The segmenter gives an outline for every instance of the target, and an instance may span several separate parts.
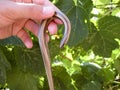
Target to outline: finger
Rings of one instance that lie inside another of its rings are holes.
[[[51,22],[48,26],[48,30],[51,35],[56,34],[57,34],[57,24],[55,22]]]
[[[25,25],[25,29],[26,28],[30,31],[35,35],[36,35],[37,37],[39,28],[38,24],[37,24],[33,21],[32,20],[28,20]]]
[[[28,4],[22,3],[15,3],[11,6],[13,7],[8,8],[11,9],[14,14],[14,19],[15,17],[18,18],[24,18],[39,19],[43,19],[51,17],[54,15],[54,8],[53,7],[48,5],[49,6],[41,5],[32,4],[26,3]]]
[[[25,25],[25,29],[26,28],[30,31],[35,35],[38,36],[38,34],[39,26],[35,23],[33,22],[35,21],[29,20],[28,20]],[[45,34],[45,39],[47,44],[49,42],[50,38],[48,34]]]
[[[31,39],[27,32],[22,29],[17,33],[17,37],[19,37],[23,42],[27,48],[32,48],[33,44]]]
[[[59,19],[57,17],[55,20],[54,18],[54,22],[61,25],[62,24],[64,23]]]
[[[27,19],[19,19],[21,20],[17,20],[17,22],[12,24],[12,35],[15,36],[19,31],[19,29],[20,31],[22,27],[23,28],[25,23],[27,22]]]
[[[38,35],[39,25],[37,24],[33,21],[32,20],[28,20],[25,25],[25,27],[35,35],[37,36]],[[48,26],[48,29],[49,33],[53,35],[53,34],[57,34],[57,24],[55,22],[51,22]]]

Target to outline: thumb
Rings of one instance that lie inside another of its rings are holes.
[[[13,1],[14,5],[13,4],[11,8],[13,9],[14,17],[18,18],[16,19],[20,18],[24,18],[37,19],[43,19],[48,18],[53,16],[55,11],[53,7],[48,5],[41,5],[26,3],[27,4],[23,3],[18,3],[14,2]]]

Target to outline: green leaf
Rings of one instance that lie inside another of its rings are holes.
[[[73,46],[78,44],[84,39],[85,39],[88,34],[88,24],[84,21],[86,20],[87,22],[87,17],[85,13],[84,9],[83,9],[79,6],[74,6],[70,11],[68,14],[69,16],[70,22],[71,20],[72,30],[71,28],[72,32],[71,30],[71,35],[69,39],[68,44],[69,46]]]
[[[84,39],[85,39],[88,34],[89,23],[89,19],[88,15],[91,13],[88,13],[86,9],[84,7],[88,6],[86,5],[81,6],[81,4],[77,2],[77,5],[75,4],[73,0],[59,0],[58,4],[57,5],[59,9],[60,7],[60,11],[61,10],[65,13],[66,13],[71,22],[72,28],[71,34],[68,42],[68,45],[71,46],[77,45],[79,43]],[[85,1],[84,4],[86,4]]]
[[[104,4],[110,4],[111,0],[98,0]]]
[[[82,86],[88,82],[86,78],[84,78],[84,76],[80,73],[82,72],[76,72],[78,73],[74,72],[72,75],[72,79],[74,80],[74,83],[77,89],[78,88],[80,90],[82,90]]]
[[[120,58],[118,56],[118,58],[114,60],[114,66],[119,74],[120,74]]]
[[[75,90],[75,89],[71,83],[72,83],[71,77],[70,76],[67,72],[65,68],[62,66],[53,66],[52,70],[53,68],[53,74],[55,85],[55,90]]]
[[[56,5],[62,12],[67,13],[68,13],[71,8],[75,6],[73,5],[75,5],[73,0],[59,0]],[[69,2],[69,3],[68,4],[68,2]]]
[[[60,40],[53,40],[49,42],[49,51],[51,60],[53,61],[54,57],[59,54],[62,49],[61,47],[60,49]]]
[[[103,3],[104,4],[109,4],[114,3],[112,4],[119,2],[119,0],[97,0]]]
[[[4,86],[4,85],[6,81],[6,71],[4,67],[2,66],[0,66],[0,85]]]
[[[7,81],[8,83],[8,87],[11,89],[9,90],[38,90],[37,83],[35,79],[32,75],[32,74],[19,71],[19,69],[15,68],[13,69],[11,69],[13,70],[8,73]]]
[[[84,62],[86,63],[82,63],[81,66],[81,70],[84,76],[84,77],[89,78],[94,77],[96,73],[100,70],[101,70],[101,66],[98,65],[98,64],[90,62]]]
[[[119,8],[116,8],[116,10],[115,8],[113,12],[112,10],[112,15],[115,16],[116,16],[120,17],[120,12]]]
[[[6,80],[6,71],[11,68],[10,63],[8,62],[6,57],[1,49],[3,47],[0,47],[0,84],[3,85],[5,84]]]
[[[16,64],[15,61],[15,59],[13,51],[14,46],[9,45],[11,46],[7,45],[9,46],[4,47],[6,46],[2,46],[3,53],[4,53],[7,59],[13,68]]]
[[[13,37],[8,38],[0,40],[0,45],[2,46],[11,45],[16,46],[14,45],[18,46],[22,46],[20,45],[24,46],[23,42],[18,38],[13,36]]]
[[[96,79],[96,75],[93,79],[89,80],[87,78],[86,79],[84,75],[81,74],[83,73],[78,72],[76,74],[75,72],[72,76],[72,77],[75,82],[76,83],[74,83],[77,89],[80,90],[102,90],[102,85],[101,81],[97,80],[96,80],[97,78]]]
[[[113,81],[115,77],[115,72],[108,68],[102,68],[101,71],[100,71],[96,74],[99,76],[99,80],[100,78],[102,82],[106,84],[107,84]]]
[[[102,84],[96,81],[91,81],[87,83],[82,86],[82,90],[102,90]]]
[[[113,16],[106,16],[98,20],[98,30],[96,30],[92,31],[86,41],[82,42],[85,43],[81,46],[86,47],[88,48],[86,49],[91,49],[93,50],[95,54],[106,57],[109,57],[111,55],[112,51],[113,50],[118,47],[118,44],[115,40],[115,38],[119,38],[120,40],[120,29],[119,31],[120,25],[120,18]]]
[[[89,16],[90,14],[90,13],[93,8],[93,4],[92,0],[78,0],[79,2],[77,3],[80,3],[81,7],[82,5],[85,11],[86,11]]]
[[[35,47],[32,49],[28,49],[21,47],[15,47],[14,49],[14,53],[16,65],[21,71],[26,72],[30,72],[34,74],[44,74],[44,66],[42,58],[39,47]]]
[[[120,38],[120,29],[119,31],[120,25],[120,18],[113,16],[108,16],[101,18],[98,22],[99,33],[100,35],[101,41],[102,41],[100,46],[104,48],[101,48],[102,52],[98,52],[98,49],[96,53],[106,56],[111,55],[112,50],[118,47],[118,45],[116,41],[115,42],[115,38]]]
[[[1,65],[0,66],[5,66],[6,69],[10,69],[11,67],[11,66],[6,57],[2,50],[3,47],[0,46],[0,63]]]

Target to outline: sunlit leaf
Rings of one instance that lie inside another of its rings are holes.
[[[110,4],[111,0],[98,0],[101,2],[105,4]]]
[[[119,8],[118,8],[114,9],[114,11],[112,13],[113,16],[117,16],[120,17],[120,12]]]
[[[117,3],[119,0],[113,0],[111,1],[111,0],[96,0],[96,1],[99,1],[102,2],[103,4],[111,4],[112,3],[114,4],[114,3]],[[95,0],[94,0],[95,1]]]

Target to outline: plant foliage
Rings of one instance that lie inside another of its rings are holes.
[[[50,54],[51,56],[52,70],[55,87],[55,90],[120,90],[120,0],[51,0],[57,7],[67,15],[71,22],[72,28],[70,38],[67,45],[62,49],[59,48],[59,43],[62,37],[62,32],[63,26],[59,27],[58,35],[51,36],[51,40],[49,43]],[[16,37],[11,37],[0,41],[0,90],[4,90],[8,88],[11,90],[49,90],[48,82],[47,79],[43,62],[39,47],[38,41],[35,36],[30,33],[32,40],[33,38],[34,47],[31,49],[27,49],[24,45],[21,40]]]

